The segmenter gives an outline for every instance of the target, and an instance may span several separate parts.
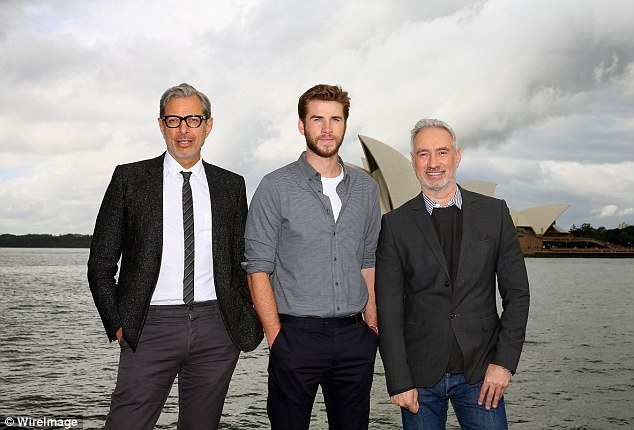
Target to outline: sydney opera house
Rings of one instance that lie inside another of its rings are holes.
[[[383,213],[387,212],[398,207],[421,192],[420,184],[413,171],[410,159],[388,145],[370,137],[358,135],[364,154],[363,167],[345,163],[350,167],[365,171],[378,182],[380,189],[381,208]],[[605,244],[591,240],[574,238],[566,231],[556,225],[556,219],[571,205],[567,204],[550,204],[521,210],[509,209],[517,231],[519,240],[525,255],[537,255],[556,249],[560,251],[564,249],[573,250],[595,248],[604,248]],[[493,196],[497,184],[486,182],[466,182],[458,181],[463,188],[486,195]]]

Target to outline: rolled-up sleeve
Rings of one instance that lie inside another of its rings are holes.
[[[265,176],[259,185],[252,199],[249,209],[245,231],[245,260],[242,264],[243,269],[249,274],[262,272],[271,274],[275,267],[275,259],[281,221],[280,198],[269,177]]]
[[[364,251],[361,269],[371,268],[375,267],[377,243],[381,227],[381,214],[379,198],[379,188],[373,181],[368,183],[371,184],[372,188],[370,194],[369,215],[366,219],[366,224],[364,240]]]

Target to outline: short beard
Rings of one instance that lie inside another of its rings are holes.
[[[175,145],[171,145],[168,141],[167,137],[164,137],[167,147],[167,149],[171,156],[176,160],[186,160],[193,159],[200,156],[202,147],[195,152],[191,154],[182,153]]]
[[[317,141],[319,139],[313,139],[310,135],[305,135],[306,143],[308,148],[314,153],[319,156],[323,158],[329,158],[334,156],[338,154],[338,151],[341,146],[343,141],[343,136],[340,141],[336,141],[335,147],[330,150],[327,150],[319,147]]]
[[[441,184],[435,185],[428,183],[423,179],[418,178],[422,188],[423,188],[432,192],[436,192],[441,191],[445,189],[455,183],[456,183],[456,175],[454,171],[454,174]]]

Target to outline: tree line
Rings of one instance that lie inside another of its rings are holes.
[[[0,247],[44,248],[89,248],[92,240],[92,235],[70,234],[59,235],[43,234],[28,234],[24,235],[0,234]],[[570,229],[570,234],[576,237],[580,237],[591,238],[617,246],[624,247],[630,247],[634,246],[634,226],[628,226],[624,228],[607,229],[604,227],[594,228],[588,223],[583,223],[580,227],[575,227],[574,223]]]
[[[29,248],[89,248],[92,240],[92,235],[70,234],[59,235],[43,234],[30,234],[22,235],[0,234],[0,247]]]
[[[590,223],[584,223],[579,227],[577,227],[573,224],[570,229],[570,234],[577,237],[591,238],[617,246],[622,247],[630,247],[634,246],[634,226],[628,226],[624,228],[607,229],[604,227],[593,228]]]

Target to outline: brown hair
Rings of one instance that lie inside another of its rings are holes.
[[[347,120],[349,115],[350,99],[347,92],[342,90],[341,86],[335,85],[319,84],[307,90],[299,99],[298,104],[298,113],[299,117],[302,122],[305,120],[308,110],[308,105],[312,100],[327,101],[333,101],[338,102],[343,106],[344,120]]]

